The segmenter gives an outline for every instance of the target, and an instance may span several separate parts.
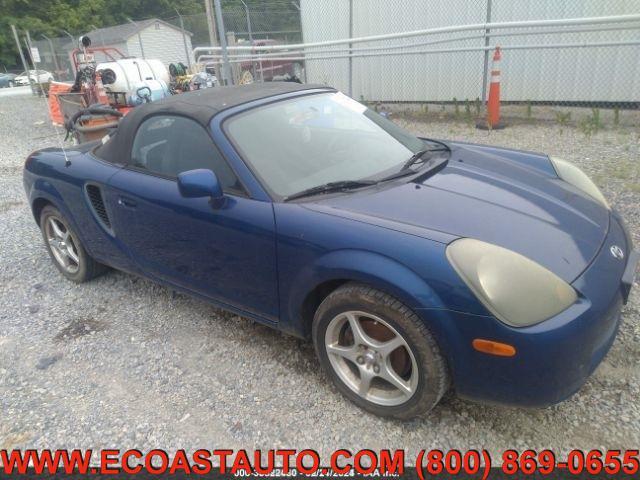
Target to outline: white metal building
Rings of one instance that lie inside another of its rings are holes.
[[[191,33],[158,19],[146,20],[93,30],[87,33],[94,46],[105,46],[117,48],[125,55],[149,59],[157,59],[166,64],[181,62],[187,65],[192,61],[192,52]],[[68,44],[68,50],[72,50],[77,45]]]
[[[640,100],[640,29],[637,23],[620,28],[612,24],[607,31],[572,33],[550,33],[542,35],[526,35],[500,36],[498,31],[490,40],[490,45],[511,46],[594,43],[637,41],[636,45],[577,48],[545,48],[504,50],[502,64],[502,99],[514,101],[586,101],[627,102]],[[301,0],[301,19],[304,43],[458,25],[486,23],[489,12],[490,22],[496,22],[640,14],[640,0],[322,0]],[[306,61],[307,81],[330,84],[348,92],[356,99],[391,101],[444,101],[474,99],[482,96],[484,52],[478,50],[466,52],[429,53],[392,56],[377,55],[363,58],[341,59]],[[483,29],[452,34],[389,40],[382,42],[358,44],[358,48],[444,41],[418,48],[425,50],[460,48],[475,48],[484,46]],[[451,42],[446,39],[471,36],[475,38]]]

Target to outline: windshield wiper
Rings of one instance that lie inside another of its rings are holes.
[[[378,182],[371,180],[346,180],[344,181],[340,181],[330,182],[303,190],[285,197],[283,200],[287,201],[308,196],[333,192],[358,188],[377,184]]]
[[[414,165],[423,161],[423,157],[428,153],[434,152],[451,151],[447,146],[443,144],[443,146],[434,148],[424,149],[419,151],[415,153],[405,162],[400,170],[401,172],[409,169]]]

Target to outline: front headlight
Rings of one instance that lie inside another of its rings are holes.
[[[563,311],[576,301],[577,295],[574,289],[558,276],[531,260],[515,252],[492,244],[469,238],[464,238],[452,242],[446,249],[447,258],[458,274],[488,310],[504,323],[516,327],[525,327],[541,322]]]
[[[571,163],[556,157],[548,156],[559,177],[566,182],[583,191],[596,200],[608,209],[610,208],[608,203],[603,195],[593,181],[580,169]]]

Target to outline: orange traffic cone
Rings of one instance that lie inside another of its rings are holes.
[[[490,85],[489,90],[489,95],[487,105],[487,115],[486,120],[479,121],[476,127],[483,129],[499,129],[504,128],[504,124],[500,122],[500,78],[501,74],[500,69],[501,51],[499,46],[496,46],[494,53],[491,69]]]
[[[101,74],[98,72],[96,72],[95,77],[95,95],[97,103],[103,104],[105,105],[109,105],[109,98],[106,92],[106,88],[104,86],[101,79]]]

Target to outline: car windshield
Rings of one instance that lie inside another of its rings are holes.
[[[400,169],[410,156],[424,148],[424,142],[365,106],[340,93],[333,92],[303,96],[250,110],[231,119],[226,126],[226,131],[242,155],[270,193],[283,198],[314,187],[332,182],[372,180],[380,179]]]

